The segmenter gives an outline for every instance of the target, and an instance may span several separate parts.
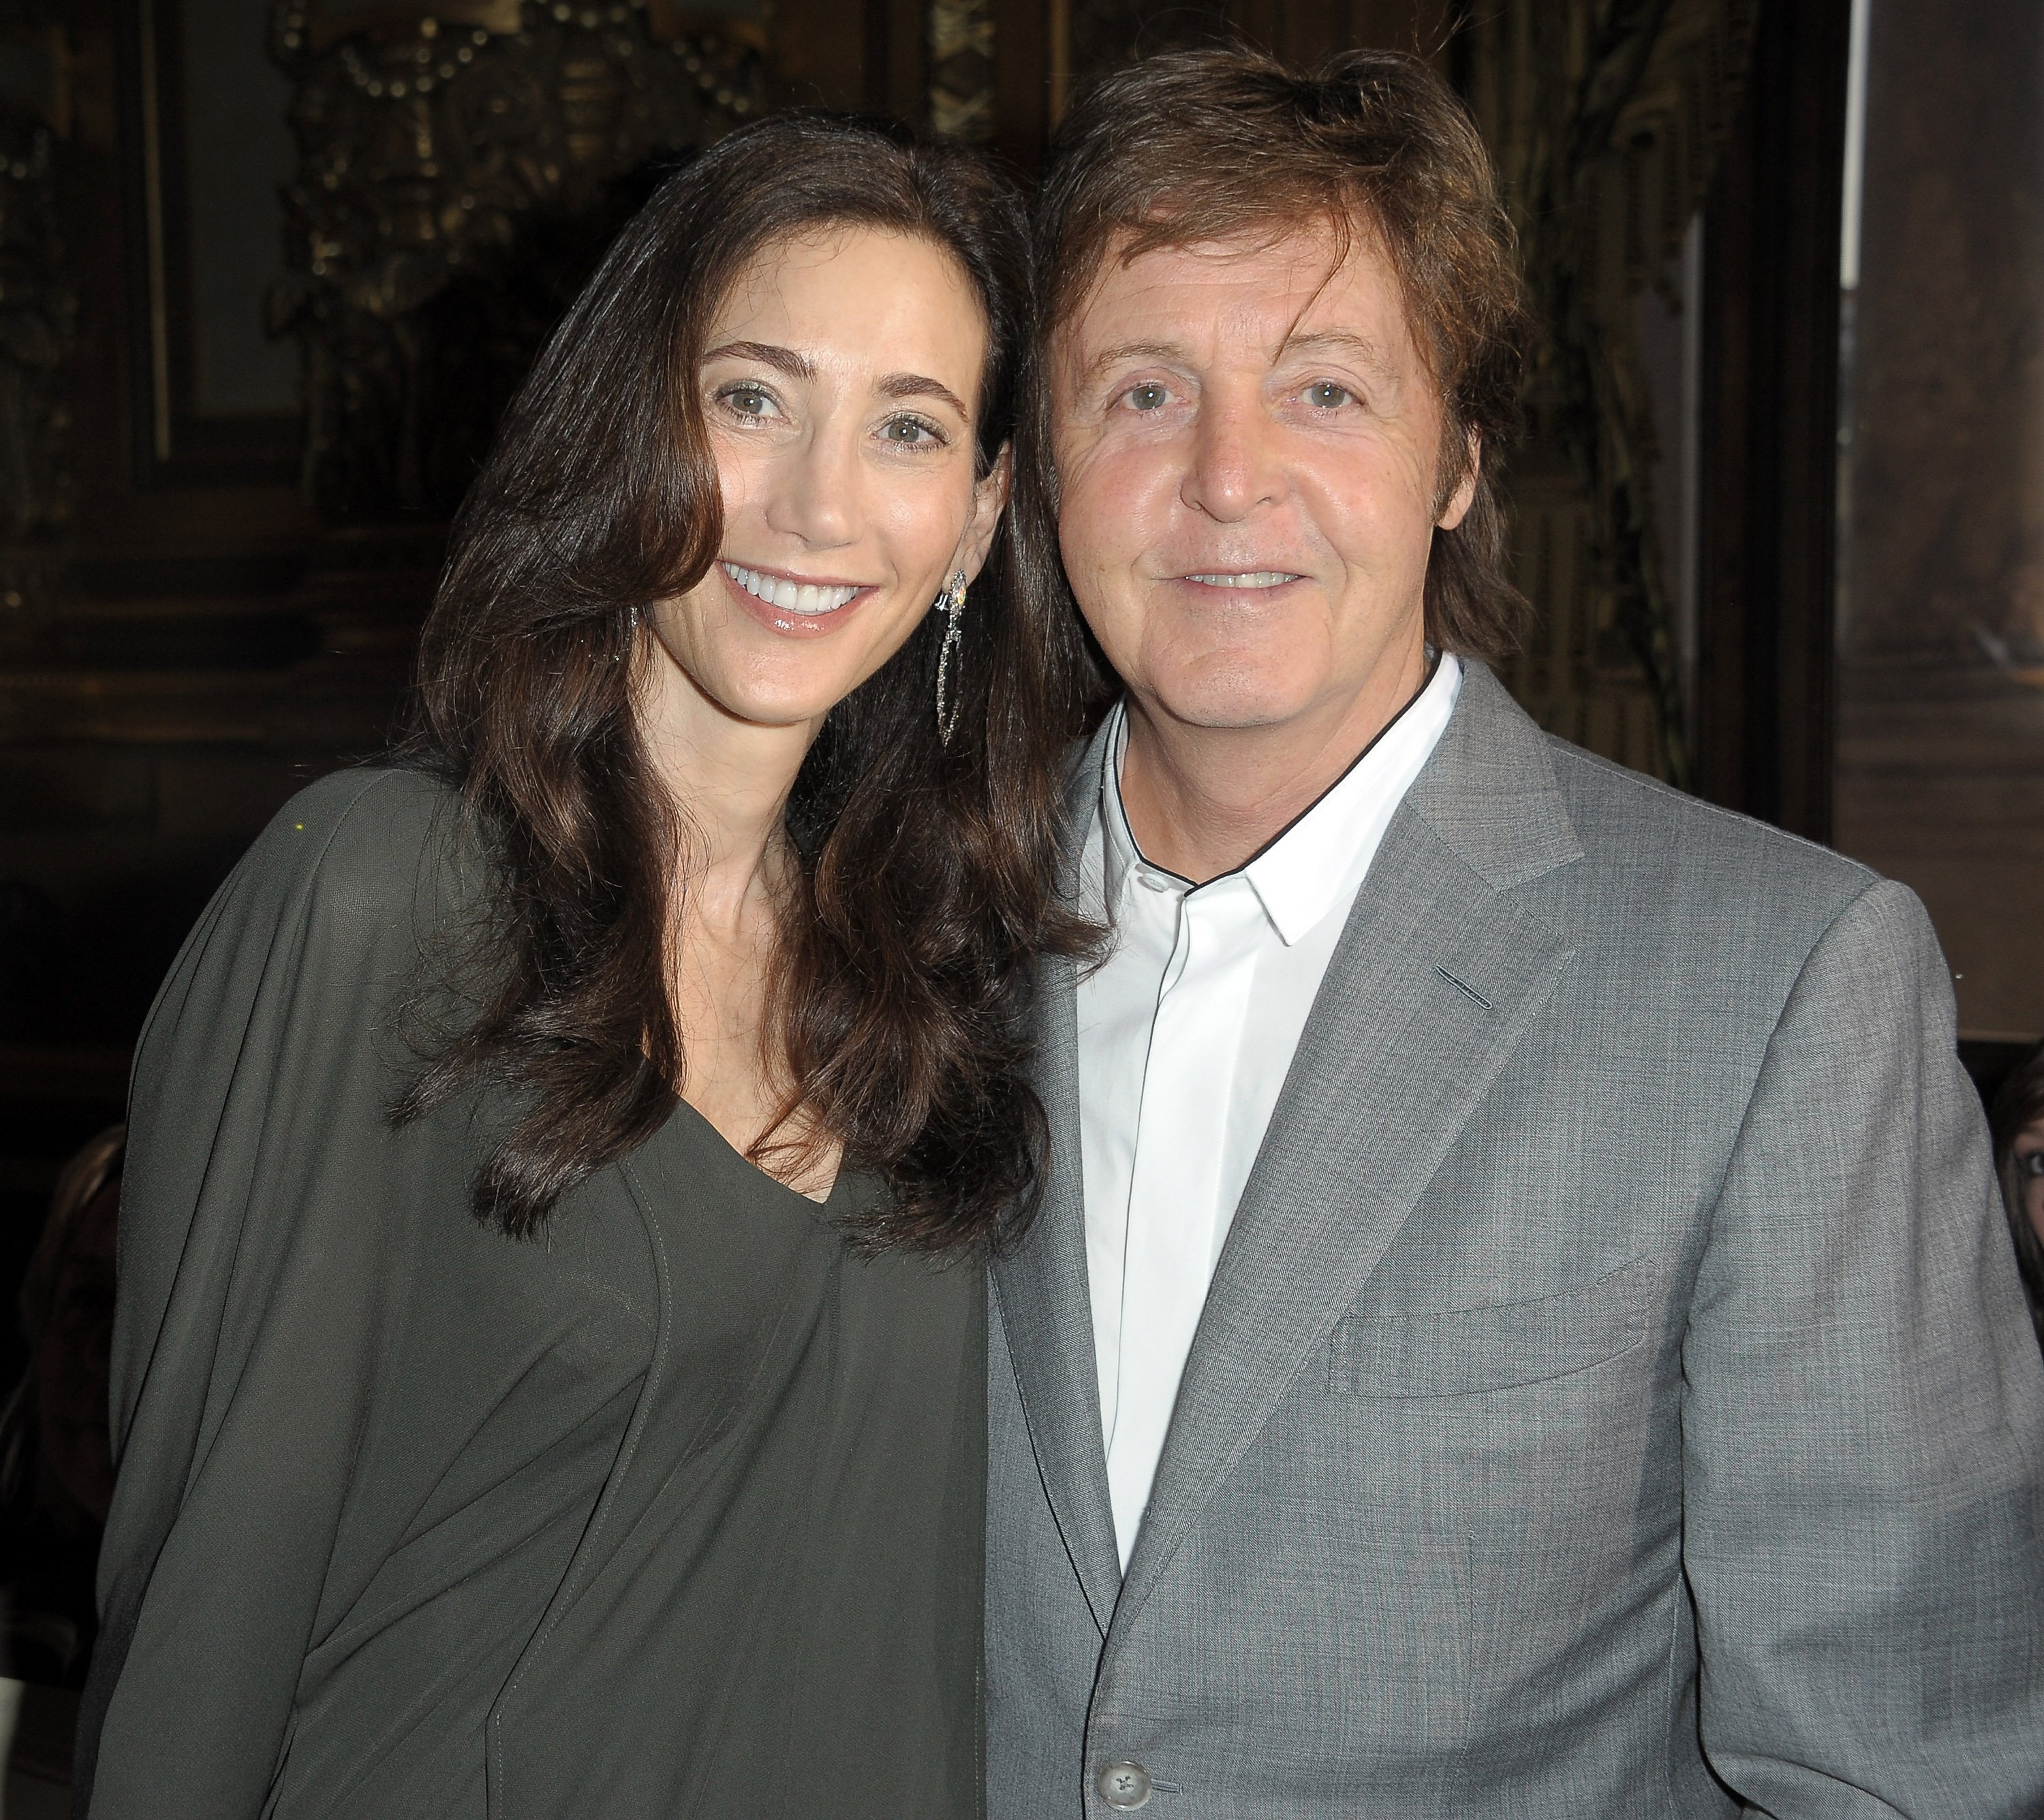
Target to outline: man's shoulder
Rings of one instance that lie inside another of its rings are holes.
[[[1681,897],[1663,907],[1731,902],[1801,920],[1812,912],[1831,914],[1881,881],[1872,869],[1815,842],[1694,796],[1549,734],[1544,741],[1558,790],[1592,874],[1622,875],[1641,885],[1658,879],[1681,891]]]
[[[1881,883],[1872,871],[1820,845],[1689,795],[1541,730],[1485,666],[1467,664],[1461,702],[1430,778],[1423,776],[1416,806],[1446,841],[1494,887],[1520,893],[1520,903],[1571,936],[1628,964],[1650,964],[1657,955],[1680,972],[1792,969],[1844,908]]]

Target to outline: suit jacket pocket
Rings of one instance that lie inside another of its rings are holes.
[[[1332,1338],[1328,1388],[1331,1391],[1387,1399],[1470,1395],[1560,1378],[1602,1364],[1639,1345],[1648,1332],[1653,1280],[1646,1259],[1635,1259],[1599,1279],[1575,1289],[1531,1300],[1426,1313],[1354,1312],[1337,1323]]]

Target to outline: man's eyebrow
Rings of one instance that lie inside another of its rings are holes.
[[[1296,334],[1287,338],[1281,352],[1286,355],[1324,353],[1347,355],[1384,377],[1395,379],[1399,375],[1397,366],[1376,341],[1346,330],[1330,329]]]
[[[1085,380],[1090,383],[1115,367],[1128,362],[1143,360],[1177,361],[1184,359],[1184,349],[1178,344],[1166,342],[1139,341],[1116,344],[1103,350],[1089,362],[1084,373]]]
[[[708,350],[702,357],[705,363],[725,358],[754,362],[770,367],[794,379],[809,379],[815,378],[814,364],[802,352],[775,344],[740,340]]]
[[[897,373],[886,376],[878,387],[882,396],[894,398],[925,397],[934,398],[949,406],[962,417],[970,421],[971,414],[955,393],[941,382],[929,376],[912,373]]]
[[[1379,344],[1366,337],[1338,329],[1295,334],[1285,339],[1281,355],[1327,353],[1347,355],[1381,375],[1396,379],[1399,370]],[[1089,383],[1124,363],[1150,360],[1174,362],[1184,359],[1183,348],[1169,342],[1137,341],[1118,344],[1105,349],[1088,364],[1085,376]]]

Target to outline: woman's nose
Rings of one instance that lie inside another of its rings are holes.
[[[832,434],[828,427],[820,427],[777,465],[766,514],[771,529],[797,537],[813,548],[840,547],[856,540],[859,520],[857,458],[851,437]]]

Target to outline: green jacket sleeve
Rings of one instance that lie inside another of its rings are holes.
[[[400,1079],[389,1014],[410,984],[432,891],[424,860],[448,793],[405,772],[338,773],[301,794],[270,825],[206,910],[159,994],[136,1059],[123,1200],[112,1380],[112,1433],[118,1476],[98,1571],[102,1631],[80,1724],[76,1812],[95,1820],[255,1820],[290,1743],[295,1688],[318,1618],[323,1579],[348,1504],[352,1462],[411,1280],[404,1185],[412,1134],[393,1129],[386,1113]]]

